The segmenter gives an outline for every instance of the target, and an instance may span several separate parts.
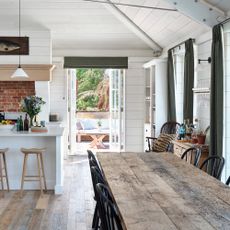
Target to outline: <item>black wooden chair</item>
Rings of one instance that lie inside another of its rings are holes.
[[[198,164],[200,159],[201,153],[201,149],[194,147],[192,147],[188,149],[182,154],[181,159],[184,159],[191,164],[192,164],[197,167],[198,167]]]
[[[229,176],[226,182],[226,185],[230,185],[230,176]]]
[[[95,208],[94,211],[92,225],[92,229],[96,229],[94,230],[100,229],[100,222],[99,211],[98,207],[99,207],[96,188],[96,184],[100,183],[104,184],[106,183],[104,178],[97,166],[91,166],[90,168],[92,180],[94,193],[94,199],[96,202]],[[92,158],[90,161],[94,161]]]
[[[96,157],[91,150],[87,150],[88,156],[89,161],[91,159],[95,160],[97,163],[97,158]]]
[[[221,175],[224,165],[225,161],[223,157],[220,157],[216,155],[217,156],[213,156],[209,157],[201,164],[200,169],[204,170],[210,175],[216,178],[216,179],[220,179]]]
[[[91,175],[94,192],[94,199],[96,202],[93,218],[92,225],[92,229],[96,229],[94,230],[100,229],[100,224],[98,207],[98,203],[96,197],[96,184],[99,183],[104,183],[105,181],[102,173],[101,168],[98,161],[96,157],[91,150],[87,150],[89,162]]]
[[[99,201],[98,199],[99,207],[99,212],[101,223],[100,230],[123,230],[122,224],[121,223],[121,219],[117,209],[117,207],[113,201],[112,196],[107,186],[99,183],[99,184],[96,185],[96,189],[98,194]]]
[[[99,216],[98,201],[96,188],[96,184],[100,183],[105,184],[106,184],[106,182],[99,168],[97,168],[99,167],[94,165],[95,163],[94,159],[90,159],[90,169],[91,173],[92,181],[94,192],[94,199],[96,202],[93,218],[92,225],[92,229],[96,229],[94,230],[100,229],[100,220]]]
[[[93,166],[99,167],[98,168],[100,171],[101,169],[100,165],[96,157],[91,150],[87,150],[89,162],[90,165],[91,163],[90,167]]]
[[[178,131],[180,127],[180,124],[178,122],[172,121],[168,121],[170,122],[167,122],[162,125],[160,133],[165,134],[177,134]],[[152,148],[154,141],[158,139],[155,137],[146,137],[148,144],[148,148],[147,152],[155,151]]]

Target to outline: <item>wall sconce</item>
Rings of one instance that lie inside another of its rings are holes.
[[[206,62],[211,63],[211,57],[208,57],[208,59],[198,59],[198,63],[201,64],[201,62]]]

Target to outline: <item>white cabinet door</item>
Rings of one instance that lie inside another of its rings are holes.
[[[124,90],[124,70],[116,69],[110,69],[112,70],[108,70],[108,72],[110,79],[110,150],[116,151],[120,151],[124,148],[125,144],[124,135],[125,130],[124,121]]]

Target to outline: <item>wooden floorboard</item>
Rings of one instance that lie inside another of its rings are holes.
[[[65,162],[64,171],[65,169],[64,190],[64,195],[54,195],[52,191],[48,191],[42,198],[39,191],[25,191],[22,198],[19,191],[15,191],[5,192],[4,198],[0,198],[0,230],[47,230],[68,230],[87,230],[91,229],[91,225],[94,208],[93,192],[90,173],[88,163],[87,156],[71,156]]]

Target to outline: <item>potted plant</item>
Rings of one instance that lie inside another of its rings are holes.
[[[198,144],[204,144],[205,142],[206,135],[205,134],[203,131],[201,131],[197,133],[197,136]]]
[[[98,120],[97,122],[99,132],[101,129],[102,124],[101,120]]]
[[[34,95],[32,95],[24,98],[21,102],[21,110],[22,112],[26,112],[30,118],[30,127],[33,126],[33,120],[35,116],[41,112],[41,106],[45,104],[41,97],[38,97]]]

